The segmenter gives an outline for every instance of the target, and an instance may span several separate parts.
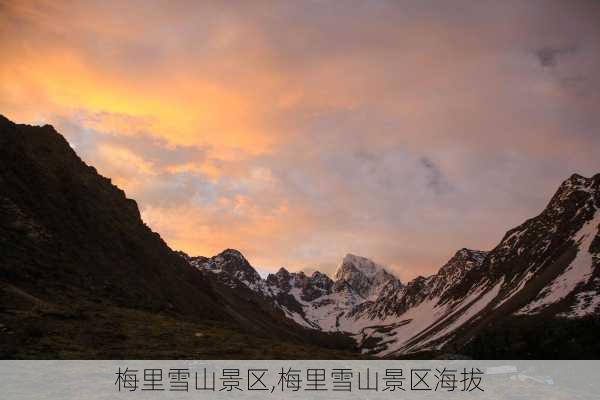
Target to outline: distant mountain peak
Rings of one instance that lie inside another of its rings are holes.
[[[378,290],[390,280],[396,280],[395,276],[387,271],[385,267],[365,257],[355,255],[349,253],[343,258],[334,275],[334,280],[337,282],[344,281],[362,297],[367,298],[371,297],[377,294]],[[343,288],[343,285],[336,284],[336,288]]]
[[[579,174],[575,173],[563,182],[563,184],[569,184],[573,186],[589,186],[593,184],[594,182],[598,182],[600,179],[600,173],[594,175],[590,177],[589,178]]]
[[[375,262],[368,258],[348,253],[344,257],[342,261],[338,266],[334,274],[334,280],[344,279],[350,273],[360,273],[370,279],[374,278],[377,273],[381,271],[385,271],[385,267]]]
[[[220,256],[229,257],[234,257],[247,262],[246,258],[245,258],[241,252],[235,249],[228,248],[219,253]]]
[[[214,272],[225,272],[243,282],[250,284],[255,284],[261,281],[262,279],[258,273],[250,264],[244,256],[238,250],[232,249],[226,249],[217,255],[207,260],[201,266]]]
[[[551,200],[547,208],[555,208],[563,202],[568,201],[571,196],[581,196],[581,192],[590,193],[597,191],[600,186],[600,174],[596,174],[590,178],[585,177],[578,174],[573,174],[561,184]]]

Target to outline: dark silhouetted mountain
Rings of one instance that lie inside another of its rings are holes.
[[[135,201],[126,198],[125,193],[80,159],[62,136],[49,125],[41,127],[15,124],[0,116],[0,311],[1,331],[0,354],[6,357],[34,356],[65,357],[73,356],[94,357],[116,356],[110,352],[120,335],[133,342],[132,336],[110,319],[131,315],[136,320],[150,319],[155,323],[147,329],[158,329],[167,336],[170,329],[160,322],[168,320],[177,327],[187,322],[193,327],[217,326],[230,336],[250,334],[270,340],[269,345],[256,350],[251,357],[297,357],[295,348],[273,354],[273,341],[303,346],[309,343],[351,349],[353,340],[300,327],[280,310],[246,287],[234,289],[218,279],[218,275],[193,267],[190,263],[203,263],[250,283],[261,278],[238,251],[228,250],[210,259],[195,258],[187,261],[169,248],[159,236],[143,223]],[[158,347],[149,349],[141,356],[148,358],[177,354],[184,348],[157,351],[159,347],[178,342],[166,336],[159,338],[151,335],[147,339]],[[59,342],[65,338],[69,329],[73,340],[63,346]],[[138,323],[122,322],[123,326],[138,329]],[[187,347],[191,357],[200,349]],[[228,343],[223,332],[221,349]],[[132,347],[121,347],[131,355]]]
[[[99,175],[95,169],[84,164],[61,135],[48,125],[41,127],[14,124],[4,118],[0,118],[0,258],[0,276],[3,282],[20,287],[32,294],[43,297],[63,296],[68,292],[96,302],[109,302],[121,305],[150,310],[176,310],[183,314],[206,318],[225,319],[217,305],[218,298],[209,281],[173,253],[156,233],[152,232],[141,220],[137,205],[107,179]]]

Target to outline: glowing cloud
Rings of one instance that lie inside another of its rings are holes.
[[[10,1],[0,3],[0,112],[18,122],[54,124],[83,157],[139,201],[144,219],[174,248],[208,256],[228,247],[238,248],[264,270],[286,267],[329,270],[347,252],[361,254],[391,265],[402,278],[434,272],[458,247],[488,248],[497,242],[505,230],[538,212],[561,180],[575,171],[587,175],[598,172],[600,81],[600,8],[597,4],[556,2],[455,2],[448,4],[407,1],[391,2],[94,2]]]

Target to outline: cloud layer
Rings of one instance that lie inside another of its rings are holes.
[[[600,76],[600,5],[591,1],[431,2],[427,1],[187,2],[87,2],[17,1],[0,3],[0,111],[18,122],[54,124],[86,160],[112,179],[140,204],[144,219],[173,247],[197,255],[211,255],[227,247],[240,248],[254,264],[270,271],[279,268],[330,271],[346,252],[355,252],[391,266],[404,279],[436,271],[459,247],[490,249],[507,229],[540,212],[562,179],[574,172],[589,175],[600,171]]]

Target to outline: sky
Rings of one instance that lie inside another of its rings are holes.
[[[0,113],[18,123],[52,124],[81,156],[138,202],[144,221],[173,248],[195,255],[211,256],[227,248],[237,248],[262,271],[293,270],[332,272],[346,253],[362,255],[385,265],[403,280],[435,273],[460,247],[489,250],[499,242],[506,231],[541,212],[560,183],[574,172],[587,176],[600,172],[600,3],[596,1],[350,1],[101,1],[0,1]]]

